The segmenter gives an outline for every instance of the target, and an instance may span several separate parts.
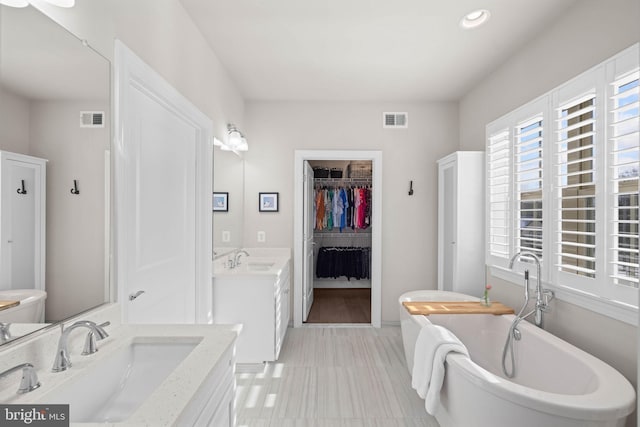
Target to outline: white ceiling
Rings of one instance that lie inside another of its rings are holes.
[[[502,62],[548,26],[577,0],[315,0],[181,0],[186,10],[207,39],[246,99],[271,100],[457,100]],[[485,26],[472,30],[463,30],[457,24],[464,14],[479,8],[489,9],[492,17]]]

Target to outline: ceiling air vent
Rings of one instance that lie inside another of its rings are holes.
[[[80,128],[104,128],[104,112],[94,111],[80,111]]]
[[[408,128],[408,112],[384,112],[383,115],[383,128]]]

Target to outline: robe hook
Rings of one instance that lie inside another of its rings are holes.
[[[25,181],[23,180],[21,180],[21,188],[18,188],[16,193],[24,195],[28,193],[27,192],[25,188]]]
[[[78,189],[77,182],[78,181],[74,179],[73,182],[74,187],[70,190],[71,194],[78,195],[80,193]]]

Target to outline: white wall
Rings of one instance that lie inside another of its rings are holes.
[[[256,101],[246,103],[246,134],[250,148],[245,157],[245,221],[244,242],[246,247],[293,247],[293,166],[295,150],[383,150],[382,303],[382,322],[398,321],[397,297],[407,290],[436,288],[437,242],[437,159],[456,150],[458,141],[457,108],[455,103],[422,103],[290,102],[269,102]],[[381,128],[383,111],[407,111],[409,115],[409,128],[404,130],[390,130]],[[258,213],[258,192],[280,192],[280,213]],[[266,243],[257,243],[257,231],[266,231]],[[410,180],[414,180],[414,196],[407,195]]]
[[[541,29],[538,37],[532,40],[515,55],[491,73],[460,100],[460,150],[485,150],[485,126],[497,118],[554,88],[640,40],[640,2],[636,0],[580,0],[552,25]]]
[[[118,38],[211,119],[214,124],[214,135],[221,139],[226,133],[226,123],[233,122],[242,129],[244,104],[244,99],[220,62],[178,0],[92,0],[76,2],[75,8],[68,9],[37,3],[40,9],[80,38],[88,40],[89,44],[109,60],[113,61],[114,39]]]
[[[640,3],[636,0],[580,0],[551,26],[540,31],[540,35],[488,76],[460,100],[460,148],[466,150],[484,150],[486,124],[550,90],[640,40]],[[629,325],[562,301],[557,300],[552,303],[553,311],[545,315],[545,329],[603,360],[621,372],[635,387],[637,383],[638,345],[637,326]],[[499,279],[488,274],[487,281],[493,285],[492,298],[519,308],[523,300],[523,287]],[[636,414],[629,418],[628,426],[636,426]]]

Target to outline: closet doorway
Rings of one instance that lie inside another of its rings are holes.
[[[299,327],[307,323],[354,324],[370,324],[375,327],[381,326],[381,180],[382,156],[380,151],[295,151],[294,264],[294,327]],[[314,210],[318,200],[323,208]]]

